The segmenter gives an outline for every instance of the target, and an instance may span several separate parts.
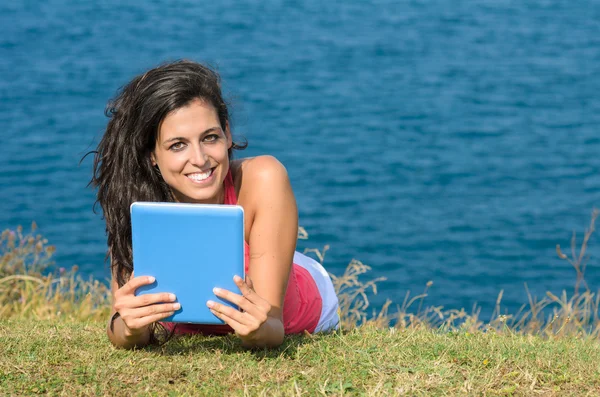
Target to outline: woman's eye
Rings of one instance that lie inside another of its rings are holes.
[[[185,146],[183,142],[177,142],[169,147],[170,151],[171,150],[177,151],[183,149],[184,145]]]
[[[219,139],[219,136],[215,134],[208,134],[204,139],[205,142],[213,142]]]

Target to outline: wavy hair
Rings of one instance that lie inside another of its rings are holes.
[[[100,203],[106,223],[107,241],[112,273],[120,287],[126,283],[133,272],[130,206],[134,201],[168,202],[174,201],[171,190],[162,177],[157,167],[152,165],[150,156],[155,148],[161,123],[170,112],[185,106],[197,98],[211,104],[216,110],[221,126],[225,132],[230,116],[228,107],[222,96],[220,78],[216,72],[201,64],[186,60],[181,60],[159,66],[137,76],[121,89],[115,98],[108,102],[105,113],[109,120],[104,134],[94,154],[93,173],[90,185],[97,188],[97,199],[95,205]],[[242,145],[235,142],[228,152],[230,160],[234,149],[243,149],[248,145],[245,141]]]

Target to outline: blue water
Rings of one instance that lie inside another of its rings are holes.
[[[302,224],[311,235],[298,248],[331,246],[324,263],[330,272],[340,275],[353,257],[373,267],[370,277],[387,276],[372,301],[377,307],[388,298],[400,303],[408,289],[417,294],[430,279],[434,282],[426,303],[453,308],[480,306],[489,313],[500,290],[504,289],[504,307],[513,312],[526,301],[525,282],[536,295],[573,288],[576,273],[555,254],[556,243],[566,248],[575,229],[580,239],[600,194],[600,3],[592,1],[541,0],[499,1],[352,1],[341,4],[311,0],[296,4],[274,0],[245,5],[235,1],[207,2],[146,2],[132,7],[116,1],[80,2],[53,0],[0,3],[0,229],[37,222],[42,233],[57,247],[56,262],[62,266],[78,264],[84,273],[106,278],[104,223],[92,210],[95,192],[85,187],[91,175],[91,157],[79,164],[81,157],[96,146],[106,122],[103,112],[106,101],[133,76],[163,61],[187,57],[217,66],[233,104],[234,134],[246,137],[250,144],[244,155],[274,154],[287,166],[296,195]],[[600,242],[595,235],[590,241],[587,280],[594,289],[600,287]]]

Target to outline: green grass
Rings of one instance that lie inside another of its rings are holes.
[[[424,304],[430,281],[422,294],[407,298],[393,310],[394,305],[389,300],[379,312],[372,312],[368,296],[376,292],[379,279],[363,280],[371,268],[353,259],[343,275],[332,276],[342,311],[342,330],[329,334],[288,336],[280,349],[245,351],[234,336],[212,338],[199,336],[176,337],[164,345],[131,351],[113,348],[104,332],[110,309],[110,293],[105,283],[79,277],[76,268],[54,270],[52,259],[54,248],[32,228],[29,234],[20,229],[2,232],[0,240],[0,395],[307,395],[485,395],[494,396],[531,395],[600,395],[600,344],[599,295],[591,291],[584,278],[587,257],[585,252],[598,212],[594,212],[579,249],[574,235],[569,258],[557,245],[557,254],[575,268],[576,280],[573,294],[548,294],[540,299],[532,296],[517,314],[502,314],[500,290],[494,315],[489,321],[483,321],[476,311],[446,310]],[[323,262],[328,246],[320,250],[310,250]],[[300,228],[299,238],[306,238],[306,232]]]
[[[241,395],[448,395],[597,395],[600,391],[600,346],[595,340],[570,338],[550,339],[507,332],[441,332],[425,329],[380,329],[367,326],[326,335],[288,337],[279,349],[250,351],[243,349],[235,337],[178,337],[164,346],[135,351],[115,349],[108,343],[102,323],[43,321],[21,319],[0,321],[0,391],[6,395],[40,394],[61,395]]]

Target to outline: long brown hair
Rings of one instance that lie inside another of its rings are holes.
[[[221,125],[224,131],[231,115],[222,96],[219,74],[207,67],[192,61],[183,60],[161,65],[137,76],[121,89],[117,96],[108,102],[105,113],[109,120],[104,134],[94,154],[93,175],[89,184],[97,188],[97,201],[101,206],[106,224],[108,255],[111,259],[111,271],[120,288],[127,282],[133,270],[130,213],[130,205],[136,201],[167,202],[174,201],[170,188],[164,181],[157,167],[152,166],[150,154],[154,151],[161,122],[171,112],[188,104],[195,99],[200,99],[214,105]],[[229,152],[230,160],[233,153],[232,149],[243,149],[248,145],[245,141],[242,145],[235,142]]]

